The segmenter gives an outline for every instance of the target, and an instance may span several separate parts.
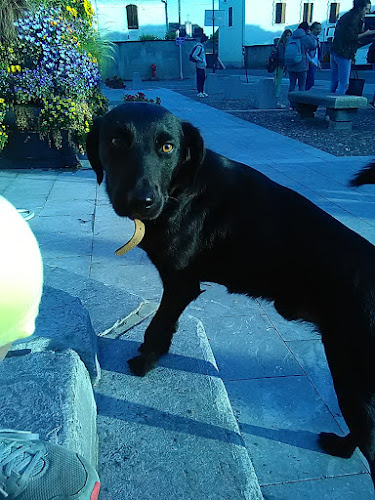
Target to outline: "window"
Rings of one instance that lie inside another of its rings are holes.
[[[329,23],[333,24],[336,23],[337,20],[339,16],[340,7],[340,3],[331,3],[330,6],[329,19]]]
[[[233,26],[233,7],[229,7],[228,12],[228,25],[229,27]]]
[[[128,29],[138,29],[139,27],[137,6],[135,5],[127,5],[126,8],[127,17]]]
[[[310,24],[312,22],[313,14],[313,3],[304,3],[303,12],[303,21],[304,21]]]
[[[275,23],[278,24],[284,24],[285,22],[285,17],[286,3],[276,3],[275,19]]]

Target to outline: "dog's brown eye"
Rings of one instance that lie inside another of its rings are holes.
[[[164,153],[168,153],[172,151],[173,149],[173,145],[170,143],[167,143],[163,144],[162,148],[162,152]]]
[[[113,137],[111,141],[114,146],[119,147],[121,144],[121,139],[115,137],[114,139]]]

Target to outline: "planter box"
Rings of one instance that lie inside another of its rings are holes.
[[[14,131],[10,133],[8,143],[5,148],[0,154],[0,169],[25,168],[65,168],[63,167],[75,168],[81,166],[75,151],[68,143],[67,136],[67,132],[63,132],[63,143],[62,148],[58,149],[50,147],[47,139],[41,140],[37,132],[26,132]]]
[[[17,128],[14,110],[10,110],[6,115],[5,122],[9,130],[9,140],[4,150],[0,152],[0,169],[27,168],[75,168],[81,165],[77,156],[77,150],[69,144],[67,131],[62,131],[62,147],[59,149],[50,146],[47,137],[43,140],[40,138],[38,133],[33,130],[22,131]],[[39,112],[39,108],[29,108],[33,117],[37,119]],[[35,128],[31,123],[31,129]]]

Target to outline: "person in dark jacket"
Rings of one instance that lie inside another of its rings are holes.
[[[363,33],[363,22],[364,16],[370,12],[371,4],[369,0],[354,0],[352,9],[342,16],[338,21],[336,27],[330,55],[331,75],[331,92],[344,95],[349,85],[351,63],[354,59],[359,46],[359,42],[362,38],[375,34],[375,30],[367,30]]]
[[[319,49],[319,41],[318,37],[321,32],[321,23],[315,21],[311,26],[311,31],[310,36],[316,41],[317,45],[316,49],[312,50],[307,53],[307,57],[309,62],[309,66],[308,70],[305,90],[310,90],[314,86],[315,82],[315,78],[316,70],[320,68]]]
[[[287,64],[287,70],[289,74],[290,85],[289,86],[289,92],[294,92],[296,85],[298,81],[298,87],[300,91],[304,91],[307,77],[307,73],[309,66],[309,62],[307,56],[307,52],[313,50],[317,47],[317,42],[310,35],[310,30],[307,22],[302,22],[293,33],[289,41],[299,39],[301,45],[302,61],[296,64],[291,65]]]

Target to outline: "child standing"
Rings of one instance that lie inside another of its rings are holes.
[[[278,62],[275,71],[274,81],[275,83],[275,90],[277,102],[277,106],[281,107],[280,101],[281,87],[283,75],[286,74],[285,58],[284,57],[285,51],[285,47],[292,33],[291,29],[285,29],[280,38],[277,44],[277,56],[278,54],[277,60]]]
[[[200,38],[200,42],[196,44],[191,53],[191,57],[194,61],[196,65],[196,72],[197,86],[198,92],[197,97],[208,97],[208,94],[204,92],[204,84],[206,77],[206,69],[207,65],[206,60],[204,45],[209,38],[203,33]]]

